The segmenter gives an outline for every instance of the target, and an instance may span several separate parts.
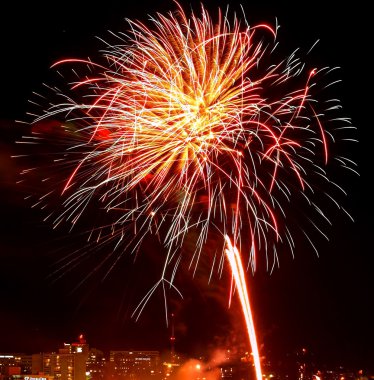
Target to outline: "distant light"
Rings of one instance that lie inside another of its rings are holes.
[[[201,365],[200,364],[196,364],[196,369],[199,370],[201,369]]]

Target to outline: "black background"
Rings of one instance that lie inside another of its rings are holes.
[[[86,274],[84,267],[54,282],[47,277],[56,265],[57,251],[70,250],[65,231],[54,231],[42,218],[38,210],[30,208],[16,184],[18,167],[16,161],[9,156],[15,152],[14,143],[23,130],[12,121],[22,119],[31,108],[28,102],[32,94],[48,77],[51,64],[60,58],[93,56],[101,46],[94,36],[107,37],[109,29],[115,32],[128,28],[124,18],[145,20],[147,15],[176,9],[172,2],[149,2],[142,0],[130,3],[109,0],[97,5],[89,1],[49,3],[49,6],[36,2],[25,5],[9,3],[0,23],[1,58],[0,62],[1,88],[0,119],[1,124],[0,201],[1,218],[0,235],[0,352],[22,351],[31,352],[56,349],[63,341],[71,341],[83,331],[91,345],[106,350],[118,348],[167,348],[169,331],[165,324],[162,294],[157,294],[136,323],[130,316],[134,306],[152,281],[149,267],[153,264],[142,257],[134,263],[124,260],[104,282],[100,274],[76,291],[72,291]],[[308,346],[322,362],[329,365],[342,364],[356,368],[372,366],[374,361],[372,315],[373,310],[372,243],[372,129],[372,61],[370,57],[373,36],[369,11],[362,1],[351,2],[350,6],[322,1],[294,3],[293,2],[262,2],[242,3],[249,21],[273,23],[276,17],[281,26],[279,40],[288,53],[300,46],[305,48],[320,40],[313,57],[317,64],[341,67],[338,76],[343,82],[338,88],[344,111],[357,129],[359,144],[351,146],[361,177],[348,176],[341,179],[348,194],[344,205],[356,221],[352,223],[348,218],[335,217],[329,242],[318,242],[319,259],[308,249],[296,251],[295,259],[285,259],[271,276],[262,270],[250,279],[253,307],[260,341],[264,343],[264,352],[275,356]],[[185,281],[184,302],[171,301],[170,306],[176,313],[177,349],[193,355],[210,346],[228,343],[231,338],[227,330],[242,328],[240,316],[235,326],[233,307],[228,310],[223,281],[209,285],[201,279],[192,280],[190,272],[181,277]],[[227,4],[222,1],[207,1],[206,7],[213,10]],[[231,2],[231,7],[239,11],[238,2]],[[192,2],[192,6],[197,10],[200,3]]]

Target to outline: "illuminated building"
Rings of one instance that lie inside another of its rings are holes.
[[[0,379],[4,380],[9,379],[15,376],[21,376],[19,375],[30,373],[31,369],[32,356],[23,354],[0,354]]]
[[[111,376],[115,378],[132,379],[142,379],[142,380],[150,378],[155,379],[161,377],[160,362],[160,356],[159,351],[110,351],[110,355],[109,368]]]
[[[53,376],[55,380],[86,380],[86,364],[89,354],[89,347],[82,335],[79,338],[79,342],[70,344],[65,343],[63,347],[58,350],[58,354],[54,352],[50,353],[41,353],[32,355],[32,374],[38,374],[42,375]]]
[[[51,352],[53,353],[47,353],[33,354],[32,357],[32,369],[31,373],[35,375],[40,374],[51,376],[55,376],[54,375],[56,368],[56,353]]]
[[[96,380],[100,380],[104,378],[104,372],[106,368],[106,360],[105,360],[103,352],[94,348],[93,348],[89,350],[88,357],[86,364],[86,374],[89,379]]]

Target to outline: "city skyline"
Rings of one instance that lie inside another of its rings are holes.
[[[174,9],[174,4],[141,2],[138,7],[111,2],[104,8],[94,9],[83,1],[76,3],[75,11],[67,4],[57,14],[38,5],[29,5],[21,11],[12,4],[7,21],[1,28],[5,56],[1,64],[5,86],[2,93],[1,130],[1,209],[3,213],[0,246],[0,266],[6,270],[1,278],[0,351],[24,351],[35,345],[48,348],[83,332],[96,347],[156,347],[168,349],[170,330],[166,325],[162,294],[156,294],[137,322],[130,315],[156,275],[151,269],[159,250],[149,243],[137,260],[124,259],[103,282],[104,273],[99,273],[74,292],[76,287],[86,275],[85,268],[94,268],[97,257],[60,278],[50,275],[63,255],[72,252],[75,244],[82,244],[82,239],[63,228],[56,230],[42,220],[42,214],[22,199],[25,191],[16,184],[18,165],[10,156],[20,149],[13,144],[23,133],[22,126],[11,121],[22,119],[30,109],[27,101],[43,82],[48,82],[49,66],[58,59],[79,54],[91,55],[100,44],[93,36],[107,37],[106,30],[118,31],[126,27],[124,17],[146,20],[148,14]],[[369,208],[371,159],[369,148],[371,136],[369,100],[365,96],[366,87],[370,87],[370,72],[366,77],[367,64],[358,62],[369,40],[365,8],[342,6],[338,8],[318,2],[310,10],[304,11],[290,4],[244,5],[246,14],[255,22],[273,22],[277,16],[283,34],[282,43],[290,52],[299,47],[305,49],[319,39],[314,58],[319,65],[341,66],[337,77],[343,82],[336,92],[342,101],[343,115],[351,118],[360,142],[354,153],[359,166],[360,177],[351,175],[341,179],[348,193],[343,205],[355,220],[354,224],[347,218],[333,216],[333,224],[328,233],[329,241],[317,238],[319,259],[310,247],[299,245],[294,257],[283,255],[278,269],[271,275],[261,267],[253,277],[248,270],[251,295],[260,344],[274,356],[300,348],[304,344],[333,362],[352,361],[352,365],[372,366],[374,340],[370,314],[373,310],[371,272],[371,249],[370,235],[372,228]],[[171,296],[168,312],[175,312],[176,348],[188,353],[227,344],[248,345],[241,333],[244,321],[235,307],[228,308],[228,290],[224,279],[215,279],[209,285],[203,276],[192,278],[192,272],[188,270],[178,274],[185,300]],[[209,8],[224,7],[226,3],[208,1]],[[146,277],[148,284],[142,284],[139,277]]]
[[[172,350],[165,352],[144,349],[140,350],[112,350],[105,352],[89,345],[84,336],[80,335],[75,341],[58,346],[51,352],[39,352],[31,354],[19,353],[0,353],[0,379],[5,380],[54,380],[98,380],[114,378],[119,379],[153,379],[157,380],[176,379],[197,380],[202,378],[239,380],[245,378],[253,379],[255,375],[253,356],[248,352],[233,352],[229,350],[217,350],[209,355],[196,355],[192,357],[180,355]],[[311,380],[321,378],[331,380],[338,380],[343,378],[349,380],[360,380],[372,379],[374,375],[370,370],[353,368],[341,365],[335,366],[317,362],[314,354],[304,347],[298,351],[274,362],[265,356],[261,358],[264,380],[280,380],[286,378],[293,380]]]

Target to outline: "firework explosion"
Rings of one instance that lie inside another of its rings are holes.
[[[71,96],[53,87],[52,92],[64,99],[45,109],[34,121],[33,142],[46,138],[44,128],[46,120],[56,120],[54,136],[61,151],[53,164],[70,172],[61,187],[56,186],[36,202],[44,206],[56,192],[63,203],[62,210],[55,210],[47,217],[56,226],[63,222],[76,224],[91,206],[112,216],[110,223],[93,227],[90,239],[101,244],[116,240],[115,251],[136,252],[147,235],[156,235],[166,249],[161,278],[144,298],[135,311],[138,316],[157,287],[167,285],[178,291],[173,282],[181,257],[179,252],[185,240],[193,230],[196,244],[189,264],[195,271],[210,233],[221,234],[220,254],[212,258],[212,269],[222,272],[225,255],[242,268],[237,247],[244,252],[249,266],[255,271],[260,251],[266,259],[267,269],[278,263],[277,245],[282,244],[293,252],[295,243],[285,221],[286,214],[281,205],[284,200],[288,203],[296,194],[307,202],[325,221],[330,222],[321,210],[309,197],[316,189],[312,181],[314,177],[331,184],[323,168],[329,160],[329,143],[333,141],[332,133],[325,127],[325,110],[333,111],[340,107],[337,99],[319,103],[312,96],[318,78],[331,72],[329,68],[307,70],[295,53],[274,63],[276,30],[266,25],[251,26],[235,17],[229,23],[228,16],[219,11],[215,21],[202,6],[199,17],[192,13],[189,18],[180,6],[176,12],[151,18],[152,27],[131,20],[129,34],[117,34],[118,44],[109,44],[102,54],[102,63],[79,59],[65,59],[54,64],[58,69],[74,63],[76,79],[71,85]],[[350,161],[339,156],[339,163],[349,168]],[[347,120],[341,119],[341,129],[350,128]],[[322,233],[314,221],[310,224]],[[330,195],[325,196],[339,207]],[[239,284],[233,269],[235,285]],[[303,232],[313,246],[307,232]],[[78,68],[86,74],[77,73]]]

